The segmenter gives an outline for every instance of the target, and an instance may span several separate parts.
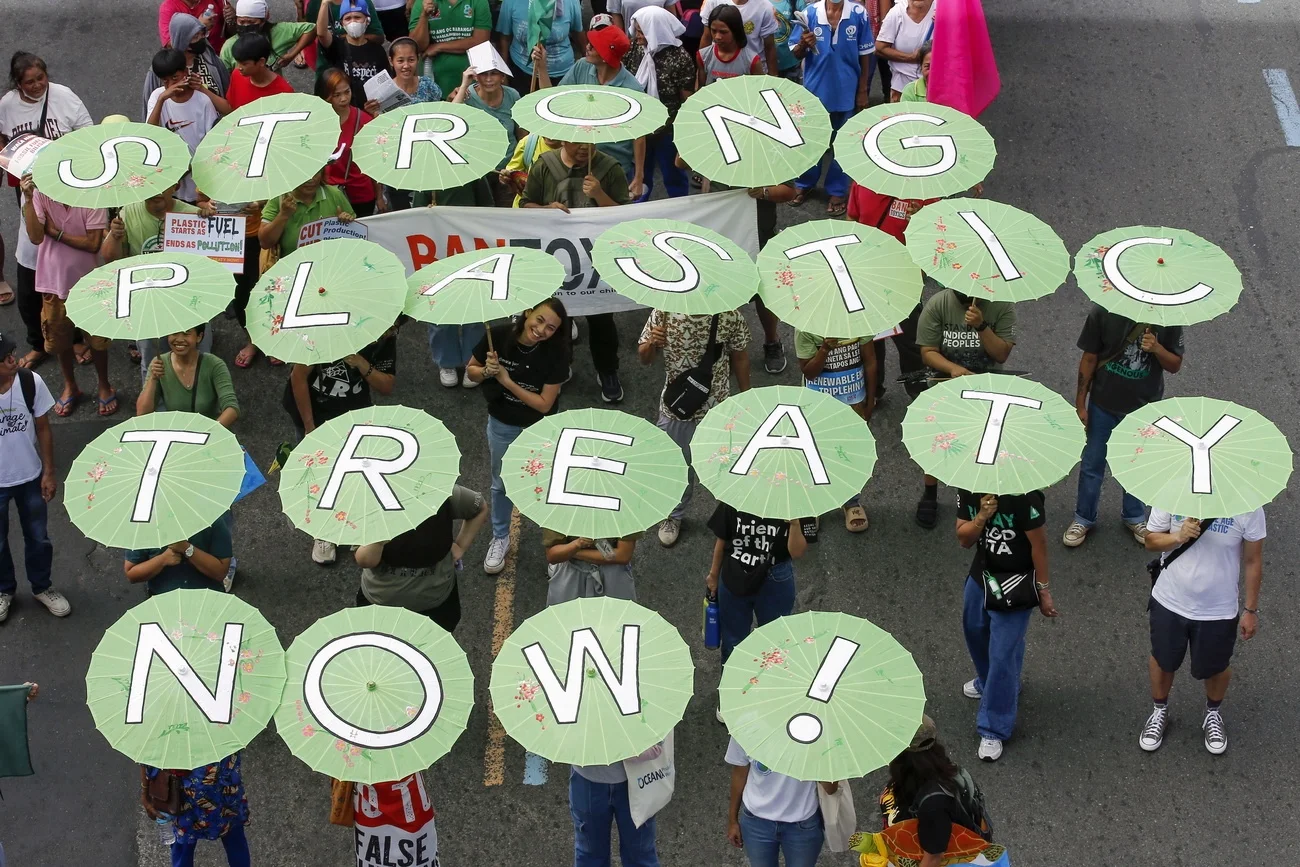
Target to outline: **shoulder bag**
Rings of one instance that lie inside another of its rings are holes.
[[[839,782],[835,794],[828,794],[819,783],[815,784],[818,801],[823,820],[826,846],[833,852],[848,852],[851,838],[856,829],[856,814],[849,784],[846,780]]]
[[[669,731],[662,743],[662,750],[657,756],[644,760],[639,757],[622,760],[628,780],[628,798],[630,814],[635,826],[640,828],[670,802],[675,788],[674,743],[673,732]]]
[[[164,769],[159,769],[158,773],[148,781],[146,796],[151,807],[159,812],[174,816],[180,812],[182,804],[181,778],[171,771]]]
[[[1036,584],[1036,570],[1032,569],[1025,572],[994,572],[983,568],[981,580],[984,592],[984,607],[987,611],[1010,612],[1024,610],[1038,607],[1040,602]]]
[[[1169,552],[1159,555],[1148,562],[1146,567],[1153,587],[1163,570],[1173,563],[1180,556],[1191,547],[1192,547],[1205,531],[1209,530],[1215,519],[1202,519],[1200,523],[1202,530],[1201,534]]]
[[[720,314],[714,314],[711,319],[708,343],[704,355],[699,364],[682,372],[664,387],[663,404],[668,411],[681,420],[689,420],[704,406],[710,395],[713,376],[713,369],[718,357],[717,331]]]

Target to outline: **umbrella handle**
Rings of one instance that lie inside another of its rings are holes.
[[[495,352],[490,326],[490,324],[485,322],[484,324],[488,347],[488,352]]]

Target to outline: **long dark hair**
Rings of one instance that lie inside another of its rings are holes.
[[[37,55],[20,49],[12,55],[9,76],[12,89],[18,89],[24,75],[30,68],[37,67],[48,76],[48,71],[45,61]]]
[[[745,30],[743,18],[738,8],[729,4],[719,4],[712,12],[709,19],[709,26],[716,22],[724,24],[731,32],[739,50],[743,50],[747,45],[747,36]]]
[[[948,756],[942,744],[936,741],[929,749],[914,752],[906,751],[899,754],[888,766],[891,787],[895,797],[895,801],[900,811],[906,812],[911,806],[918,792],[926,785],[934,781],[952,782],[956,777],[960,769]]]
[[[550,296],[525,312],[514,324],[512,336],[517,339],[522,334],[528,320],[538,307],[546,306],[552,310],[560,320],[560,324],[550,338],[544,341],[547,346],[551,347],[550,351],[559,352],[566,361],[571,361],[572,355],[570,324],[570,320],[563,302],[555,296]]]

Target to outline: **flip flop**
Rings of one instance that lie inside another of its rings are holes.
[[[6,281],[0,281],[0,306],[7,306],[13,304],[16,297],[13,290]]]
[[[847,212],[847,201],[835,201],[833,200],[828,203],[826,211],[828,217],[834,218],[842,216]]]
[[[49,355],[43,351],[33,349],[20,359],[18,363],[20,368],[29,369],[33,369],[48,359]]]
[[[72,415],[84,395],[80,392],[78,392],[67,398],[60,398],[55,401],[54,410],[55,414],[61,417],[67,417]]]
[[[268,363],[272,366],[283,366],[285,362],[277,358],[267,356]]]
[[[251,345],[239,351],[234,359],[234,363],[237,368],[246,369],[250,367],[257,357],[258,351],[256,347]]]
[[[844,508],[845,524],[845,529],[852,533],[860,533],[868,530],[869,522],[865,510],[859,505]],[[853,525],[859,521],[861,522],[860,526]]]
[[[120,406],[117,400],[117,393],[115,389],[109,398],[97,398],[99,406],[98,413],[101,417],[111,416],[119,410]],[[108,404],[114,405],[111,410],[107,409]]]
[[[800,206],[806,202],[808,190],[799,189],[796,193],[795,197],[788,202],[792,206]]]
[[[76,363],[83,366],[92,362],[93,358],[92,351],[88,345],[82,344],[82,349],[78,351],[74,346],[74,351]]]

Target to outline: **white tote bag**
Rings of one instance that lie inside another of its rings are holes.
[[[663,742],[663,749],[659,756],[648,760],[625,759],[623,763],[628,777],[628,794],[631,817],[638,828],[665,806],[672,798],[675,782],[673,734],[670,730]]]
[[[856,815],[851,791],[847,781],[840,781],[835,794],[828,794],[820,784],[815,787],[824,823],[825,844],[833,852],[844,852],[848,850],[850,837],[856,830]]]

